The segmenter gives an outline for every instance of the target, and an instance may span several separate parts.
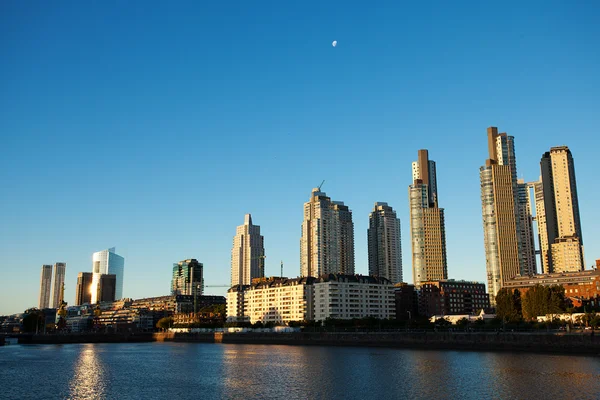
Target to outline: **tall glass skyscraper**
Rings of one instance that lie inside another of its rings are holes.
[[[93,281],[93,285],[100,285],[100,274],[111,274],[116,276],[116,282],[115,299],[118,300],[123,298],[124,261],[123,257],[115,253],[115,247],[100,251],[93,254],[93,267],[92,271],[95,275]]]
[[[185,295],[202,296],[204,284],[203,277],[203,264],[198,262],[196,259],[189,259],[173,264],[173,275],[171,283],[171,295]]]

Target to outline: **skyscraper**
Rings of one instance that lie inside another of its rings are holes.
[[[91,284],[89,288],[90,292],[89,303],[94,304],[102,302],[111,302],[116,300],[116,281],[117,283],[116,275],[110,274],[92,273]]]
[[[115,247],[94,253],[93,254],[93,268],[92,272],[96,274],[112,274],[116,275],[116,286],[115,299],[118,300],[123,298],[124,261],[123,257],[115,253]],[[101,282],[99,276],[94,279],[97,285]]]
[[[202,296],[204,286],[203,275],[203,264],[198,262],[196,259],[189,259],[173,264],[173,274],[171,284],[171,295],[189,295]]]
[[[402,261],[400,220],[397,218],[396,213],[387,203],[377,202],[369,217],[369,227],[367,231],[368,243],[369,275],[383,277],[395,283],[402,282]]]
[[[52,296],[53,300],[52,305],[53,308],[60,308],[61,304],[64,299],[62,298],[63,294],[63,290],[66,268],[66,263],[54,263],[53,291]]]
[[[518,191],[516,173],[516,161],[514,149],[514,138],[504,133],[498,134],[497,128],[491,127],[487,129],[489,157],[486,161],[486,165],[480,168],[482,210],[488,289],[491,304],[495,304],[495,296],[502,287],[504,280],[512,278],[521,273],[525,274],[522,250],[520,244],[518,198]]]
[[[40,292],[39,297],[39,309],[50,308],[50,298],[52,286],[51,287],[52,277],[52,265],[42,265],[41,272]]]
[[[264,260],[265,256],[264,243],[264,239],[260,232],[260,226],[253,225],[251,215],[246,213],[244,220],[244,224],[237,227],[236,234],[233,239],[233,243],[231,261],[231,286],[242,285],[250,285],[253,278],[264,277]]]
[[[304,204],[304,220],[302,224],[302,232],[300,242],[300,253],[301,275],[317,277],[322,274],[333,273],[339,273],[353,275],[355,270],[354,247],[354,228],[351,210],[342,202],[333,201],[319,188],[314,188],[309,201]]]
[[[573,157],[567,146],[553,147],[543,155],[540,163],[541,169],[541,180],[536,187],[536,213],[538,217],[538,227],[543,269],[545,273],[562,272],[573,272],[583,270],[584,264],[583,244]],[[544,218],[540,219],[539,214],[544,214]]]
[[[89,272],[80,272],[78,273],[76,289],[75,305],[92,304],[92,285],[93,273]]]
[[[448,278],[446,248],[444,209],[438,207],[437,179],[436,174],[436,165],[434,161],[428,159],[428,150],[418,150],[418,160],[412,163],[413,183],[409,187],[410,218],[413,276],[414,284],[419,287],[422,282],[443,280]]]
[[[535,240],[533,230],[533,218],[531,206],[530,189],[529,191],[530,183],[525,183],[523,179],[517,179],[517,208],[519,240],[521,245],[522,264],[521,275],[532,275],[537,274],[535,246]]]

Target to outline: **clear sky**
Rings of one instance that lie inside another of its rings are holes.
[[[125,259],[124,295],[135,298],[168,294],[173,262],[193,257],[204,263],[206,285],[230,283],[230,252],[235,229],[249,212],[265,237],[266,275],[279,275],[280,259],[286,276],[299,275],[299,243],[304,202],[324,178],[323,191],[352,208],[355,226],[356,273],[368,273],[366,233],[369,213],[376,201],[389,202],[401,218],[404,280],[412,283],[407,191],[417,150],[426,147],[437,164],[440,206],[445,208],[450,278],[485,281],[485,269],[478,169],[487,159],[486,128],[492,125],[515,136],[519,178],[537,180],[540,156],[552,146],[569,145],[575,158],[587,267],[600,257],[598,131],[600,124],[600,4],[594,1],[484,2],[369,3],[365,2],[177,2],[0,2],[0,314],[15,313],[37,305],[41,264],[67,261],[66,300],[73,305],[77,272],[91,270],[91,253],[114,246]],[[226,288],[207,288],[206,293],[225,294]]]

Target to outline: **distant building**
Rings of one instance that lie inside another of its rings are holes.
[[[300,254],[301,276],[306,277],[317,277],[323,274],[333,273],[354,274],[355,270],[354,247],[354,228],[351,211],[343,202],[333,201],[319,188],[313,188],[310,200],[304,204],[304,219],[302,225],[302,231],[300,243]]]
[[[322,321],[328,318],[346,319],[367,317],[388,318],[395,318],[395,309],[393,285],[389,279],[357,275],[325,274],[318,278],[312,277],[304,277],[292,279],[282,278],[262,281],[248,286],[234,286],[227,292],[227,321],[241,321],[286,324],[292,321],[307,321],[311,320]]]
[[[424,316],[441,315],[478,314],[481,310],[490,309],[490,304],[489,297],[486,291],[485,284],[476,282],[471,282],[459,280],[443,280],[439,281],[426,282],[421,285],[419,296],[419,314]]]
[[[540,274],[532,276],[518,276],[506,281],[505,287],[511,289],[519,289],[522,296],[532,287],[536,285],[548,286],[557,285],[562,285],[565,289],[565,295],[568,297],[574,297],[586,299],[593,298],[600,296],[600,270],[584,270],[586,271],[569,272],[546,274]]]
[[[104,274],[92,273],[91,295],[90,302],[94,304],[102,302],[111,302],[116,300],[116,294],[117,278],[115,274]]]
[[[249,285],[254,278],[264,277],[264,260],[265,256],[264,239],[260,232],[260,226],[253,225],[251,214],[246,214],[243,225],[238,226],[233,241],[231,260],[231,286],[240,285]]]
[[[409,187],[410,222],[412,255],[413,278],[414,284],[418,287],[423,281],[446,279],[448,275],[447,268],[447,261],[445,228],[444,209],[438,207],[437,179],[435,162],[428,159],[428,150],[418,150],[418,161],[412,162],[413,182]]]
[[[93,267],[92,272],[96,274],[112,274],[116,276],[116,285],[115,298],[119,299],[123,298],[124,263],[124,258],[121,256],[115,253],[115,247],[100,251],[93,254]],[[100,277],[96,277],[96,281],[99,282]]]
[[[523,248],[533,249],[533,245],[523,246],[519,213],[524,212],[526,208],[519,209],[519,193],[527,190],[526,187],[519,189],[517,180],[516,159],[514,147],[514,137],[503,133],[498,134],[498,130],[495,126],[487,129],[489,157],[480,169],[482,213],[488,287],[491,303],[495,305],[495,297],[499,290],[503,287],[504,281],[520,274],[530,274],[529,266],[524,261],[530,257],[524,257]]]
[[[383,277],[395,283],[402,282],[402,262],[401,239],[400,220],[397,218],[396,213],[387,203],[377,202],[369,217],[369,227],[367,231],[368,243],[369,275]]]
[[[203,264],[198,262],[196,259],[189,259],[173,264],[173,272],[171,284],[171,295],[181,295],[202,296],[204,286],[203,273]]]
[[[53,291],[52,295],[53,299],[52,306],[54,308],[59,308],[63,302],[64,290],[63,292],[66,268],[66,263],[59,262],[54,264]]]
[[[372,317],[383,319],[390,319],[395,318],[394,286],[390,280],[380,277],[363,276],[359,275],[328,274],[320,276],[313,284],[314,300],[314,320],[323,321],[329,318],[346,319]]]
[[[541,180],[536,198],[536,214],[543,214],[543,218],[538,218],[538,228],[540,239],[543,269],[544,273],[573,272],[584,270],[584,260],[583,243],[574,166],[574,162],[571,152],[567,146],[553,147],[543,155],[540,163],[541,171]]]
[[[42,265],[41,272],[41,278],[39,299],[38,306],[39,310],[40,309],[50,308],[50,298],[52,286],[51,287],[52,277],[52,265]]]
[[[79,272],[77,279],[76,291],[75,304],[77,306],[85,304],[91,304],[92,294],[92,283],[93,273],[89,272]]]
[[[418,292],[413,284],[402,283],[394,285],[394,291],[396,315],[396,319],[402,321],[414,319],[419,316],[419,299]]]

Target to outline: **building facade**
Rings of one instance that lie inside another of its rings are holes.
[[[53,308],[59,308],[63,302],[64,290],[64,284],[66,269],[66,263],[59,262],[54,264],[53,288],[52,297],[53,298],[52,305]]]
[[[249,285],[254,278],[264,277],[264,262],[265,256],[264,243],[264,239],[260,232],[260,226],[253,225],[251,215],[246,213],[244,224],[237,227],[233,242],[231,261],[231,286],[240,285]]]
[[[81,272],[78,273],[76,289],[75,305],[77,306],[85,304],[92,304],[92,289],[93,273],[89,272]]]
[[[518,192],[516,174],[516,162],[514,150],[514,138],[504,133],[498,134],[497,128],[491,126],[488,130],[488,146],[489,156],[484,167],[480,168],[482,212],[488,291],[491,303],[495,305],[495,296],[502,287],[504,281],[522,273],[530,273],[525,270],[522,249],[520,242],[521,236],[519,226]]]
[[[333,274],[325,274],[320,277],[304,277],[292,279],[284,278],[273,278],[255,283],[249,286],[235,286],[229,289],[227,296],[227,322],[239,321],[270,323],[280,325],[295,321],[323,321],[328,318],[345,319],[370,317],[395,318],[395,305],[393,284],[386,278],[355,275]]]
[[[397,218],[396,213],[387,203],[377,202],[369,217],[369,227],[367,231],[368,245],[369,275],[383,277],[395,283],[402,282],[402,262],[401,239],[401,231],[400,220]]]
[[[50,307],[50,301],[52,286],[52,273],[53,269],[52,265],[42,265],[41,272],[40,286],[40,290],[38,306],[39,309],[45,309]]]
[[[117,300],[123,298],[124,263],[124,258],[114,252],[117,250],[114,247],[109,249],[97,252],[93,254],[93,265],[92,272],[95,274],[111,274],[116,276],[116,291],[115,296]],[[95,277],[95,281],[99,284],[100,276]]]
[[[420,290],[419,297],[419,314],[429,317],[433,315],[461,315],[465,314],[472,315],[478,314],[481,310],[490,309],[489,295],[486,291],[485,283],[451,280],[443,280],[423,283]]]
[[[373,317],[381,319],[391,319],[396,317],[394,287],[391,281],[385,278],[368,276],[336,274],[324,274],[313,283],[314,301],[314,321],[323,321],[329,318],[338,319],[347,319]]]
[[[204,284],[203,275],[203,264],[198,262],[196,259],[189,259],[173,264],[173,271],[171,285],[171,295],[182,295],[201,296],[203,293]]]
[[[521,297],[528,290],[536,285],[548,286],[559,285],[565,287],[565,296],[570,297],[576,297],[586,299],[595,298],[600,295],[600,270],[595,269],[582,271],[545,274],[540,274],[533,276],[518,276],[506,281],[505,286],[511,290],[518,289],[521,293]]]
[[[581,271],[585,268],[583,244],[573,157],[567,145],[558,147],[553,147],[543,155],[540,163],[541,173],[541,180],[538,184],[540,188],[536,192],[536,214],[544,213],[543,219],[538,219],[538,230],[540,238],[540,249],[542,257],[542,265],[544,273]]]
[[[321,192],[319,188],[314,188],[310,200],[304,204],[304,218],[300,243],[300,254],[301,276],[308,277],[308,276],[317,277],[322,274],[331,273],[337,273],[354,274],[355,267],[354,250],[354,228],[351,210],[341,202],[331,201],[325,192]]]
[[[418,150],[418,160],[412,163],[413,181],[409,188],[410,222],[412,255],[413,277],[414,285],[419,286],[423,281],[446,279],[448,274],[447,269],[446,241],[445,230],[444,209],[438,207],[437,179],[435,162],[428,159],[428,150]]]

